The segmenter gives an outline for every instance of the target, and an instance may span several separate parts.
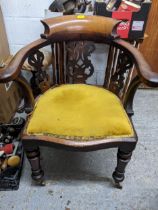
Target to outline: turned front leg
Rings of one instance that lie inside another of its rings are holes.
[[[121,183],[124,179],[125,177],[124,173],[125,175],[125,169],[127,165],[131,158],[132,154],[132,152],[126,153],[122,151],[119,149],[118,148],[117,161],[117,167],[116,167],[114,172],[113,173],[113,178],[116,184],[116,185],[118,188],[122,188],[120,184],[120,181]]]
[[[43,181],[44,173],[42,169],[41,170],[40,159],[40,152],[39,147],[37,147],[33,149],[25,149],[26,155],[30,163],[32,172],[32,176],[31,174],[33,180],[35,180],[38,184],[43,185],[44,185],[44,179]]]

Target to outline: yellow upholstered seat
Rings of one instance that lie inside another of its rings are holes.
[[[52,135],[63,138],[70,139],[74,138],[75,140],[82,139],[86,140],[96,138],[100,139],[104,138],[131,137],[134,135],[133,129],[126,113],[119,99],[114,94],[109,91],[99,87],[82,84],[72,84],[68,85],[64,85],[51,89],[50,89],[41,96],[36,103],[34,111],[31,117],[27,127],[27,134],[32,135]]]

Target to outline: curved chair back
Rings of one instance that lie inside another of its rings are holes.
[[[45,29],[44,34],[41,34],[41,38],[45,41],[45,45],[51,45],[53,61],[53,85],[58,85],[68,83],[96,83],[96,85],[101,85],[117,94],[121,98],[123,98],[124,94],[127,90],[132,73],[133,62],[133,58],[126,48],[113,41],[118,39],[116,31],[117,25],[121,22],[114,19],[96,16],[71,15],[69,16],[65,16],[47,19],[42,21]],[[30,64],[37,68],[42,68],[42,63],[43,57],[42,52],[39,51],[40,48],[32,51],[28,58]],[[106,52],[101,55],[101,58],[95,53],[98,49]],[[107,48],[102,46],[108,44]],[[36,56],[36,63],[33,62]],[[105,65],[107,59],[107,67]]]
[[[84,83],[100,85],[114,92],[125,104],[128,99],[127,95],[134,94],[139,82],[134,80],[134,84],[131,91],[130,87],[133,75],[133,65],[135,65],[142,79],[146,83],[146,76],[151,77],[151,85],[155,85],[155,83],[150,72],[150,67],[145,61],[142,55],[130,44],[120,39],[119,38],[116,32],[117,27],[120,21],[109,18],[96,16],[74,15],[65,16],[47,19],[42,21],[45,30],[40,39],[33,42],[19,51],[7,67],[0,72],[0,81],[5,82],[16,79],[27,89],[22,80],[18,80],[17,78],[20,73],[23,64],[26,59],[28,59],[28,63],[34,68],[37,73],[37,77],[35,82],[39,83],[39,93],[45,91],[51,86],[69,83]],[[52,72],[51,79],[43,69],[43,64],[44,56],[41,49],[49,46],[52,52]],[[36,88],[32,87],[33,91]],[[30,96],[30,89],[28,93]]]

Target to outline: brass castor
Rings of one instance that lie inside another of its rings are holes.
[[[119,182],[115,182],[115,187],[118,189],[122,189],[123,187]]]
[[[37,181],[36,180],[36,184],[39,186],[46,186],[46,183],[44,179],[41,180]]]

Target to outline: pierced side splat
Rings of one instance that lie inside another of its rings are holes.
[[[118,56],[116,68],[116,70],[112,76],[111,75],[111,80],[109,88],[110,90],[119,96],[123,95],[122,94],[122,91],[124,87],[126,79],[128,75],[128,73],[133,66],[133,62],[131,58],[131,57],[127,56],[129,55],[124,53],[125,52],[120,52]]]
[[[41,51],[37,50],[29,55],[28,59],[28,63],[32,66],[34,67],[34,71],[32,71],[33,77],[32,75],[31,81],[31,85],[34,95],[36,96],[41,93],[45,92],[46,90],[50,88],[50,79],[48,74],[42,69],[43,65],[44,55]]]
[[[66,67],[68,76],[69,77],[71,78],[73,82],[78,83],[85,83],[89,76],[90,77],[94,72],[94,67],[89,58],[93,52],[94,52],[95,48],[94,44],[91,42],[82,41],[80,42],[69,42],[67,45],[68,56],[67,69]]]

